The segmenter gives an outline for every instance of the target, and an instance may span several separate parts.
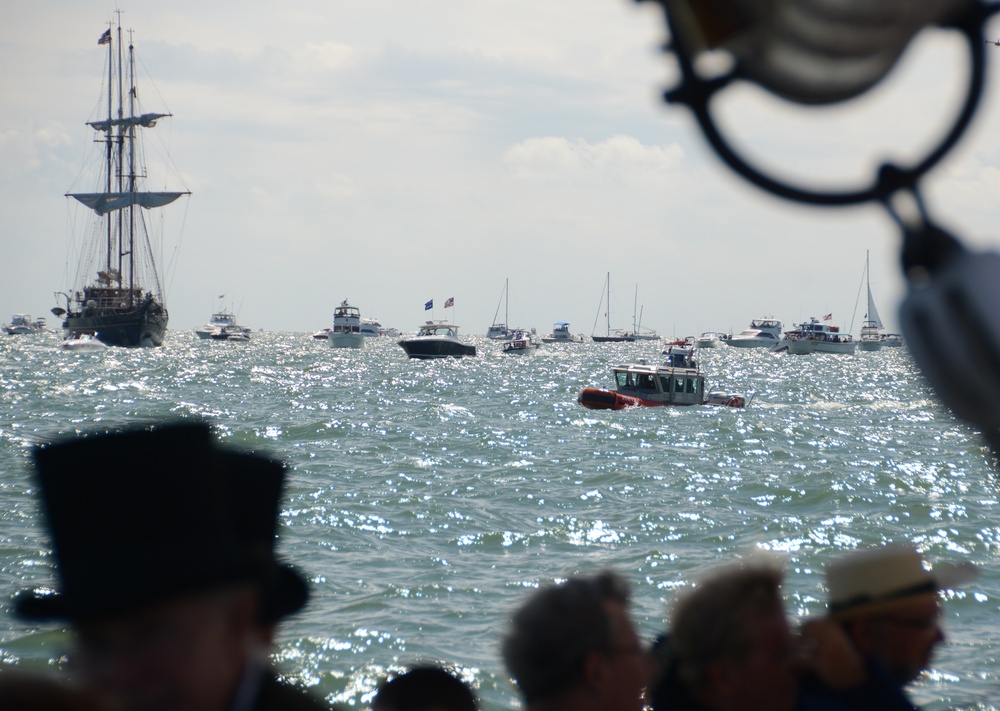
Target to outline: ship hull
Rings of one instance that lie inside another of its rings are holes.
[[[86,309],[81,313],[68,315],[63,324],[64,329],[70,337],[82,333],[94,333],[101,342],[109,346],[130,347],[154,347],[162,345],[167,330],[168,312],[156,301],[151,299],[143,302],[136,308],[107,310]]]

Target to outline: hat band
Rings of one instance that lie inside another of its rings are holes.
[[[898,590],[888,594],[876,597],[869,594],[863,594],[841,601],[828,603],[829,611],[834,614],[859,606],[891,601],[897,599],[927,592],[933,592],[938,590],[938,586],[935,580],[929,580],[915,586]]]

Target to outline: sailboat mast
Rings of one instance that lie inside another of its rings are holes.
[[[637,299],[637,290],[638,288],[636,283],[634,296],[633,315],[633,336],[638,336],[638,331],[636,319]]]
[[[509,310],[509,278],[505,278],[505,288],[504,290],[505,294],[505,327],[510,331]]]
[[[607,321],[606,326],[607,335],[610,336],[610,272],[608,272],[606,277],[607,293],[606,316]]]

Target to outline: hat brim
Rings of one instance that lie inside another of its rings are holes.
[[[260,619],[262,623],[272,623],[301,610],[307,602],[309,597],[309,590],[307,582],[303,575],[290,565],[278,563],[275,568],[274,573],[264,585]]]
[[[933,566],[932,575],[938,590],[949,590],[978,578],[978,568],[972,563],[968,561],[962,561],[953,563],[941,563]]]
[[[63,621],[71,622],[127,612],[143,606],[174,597],[206,591],[229,584],[243,582],[255,582],[261,592],[261,608],[260,619],[262,623],[273,623],[302,609],[309,598],[308,584],[304,577],[292,566],[278,563],[265,574],[252,576],[238,576],[231,579],[204,583],[163,593],[161,596],[127,600],[107,600],[107,604],[80,606],[61,593],[47,588],[23,590],[14,597],[12,604],[14,614],[23,620],[36,622]]]
[[[862,599],[852,604],[838,606],[831,610],[830,614],[837,619],[844,620],[861,616],[876,615],[919,597],[936,597],[940,591],[953,589],[973,580],[978,577],[978,568],[970,562],[963,561],[952,563],[941,563],[934,566],[927,584],[911,590],[894,593],[883,597]]]

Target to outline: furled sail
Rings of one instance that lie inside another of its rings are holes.
[[[154,127],[158,118],[169,117],[173,114],[165,113],[147,113],[139,116],[135,116],[88,122],[88,124],[96,130],[108,131],[112,126],[140,126],[148,128]]]
[[[102,216],[119,209],[132,205],[138,205],[147,209],[161,207],[171,203],[180,197],[191,193],[186,192],[124,192],[68,194]]]

